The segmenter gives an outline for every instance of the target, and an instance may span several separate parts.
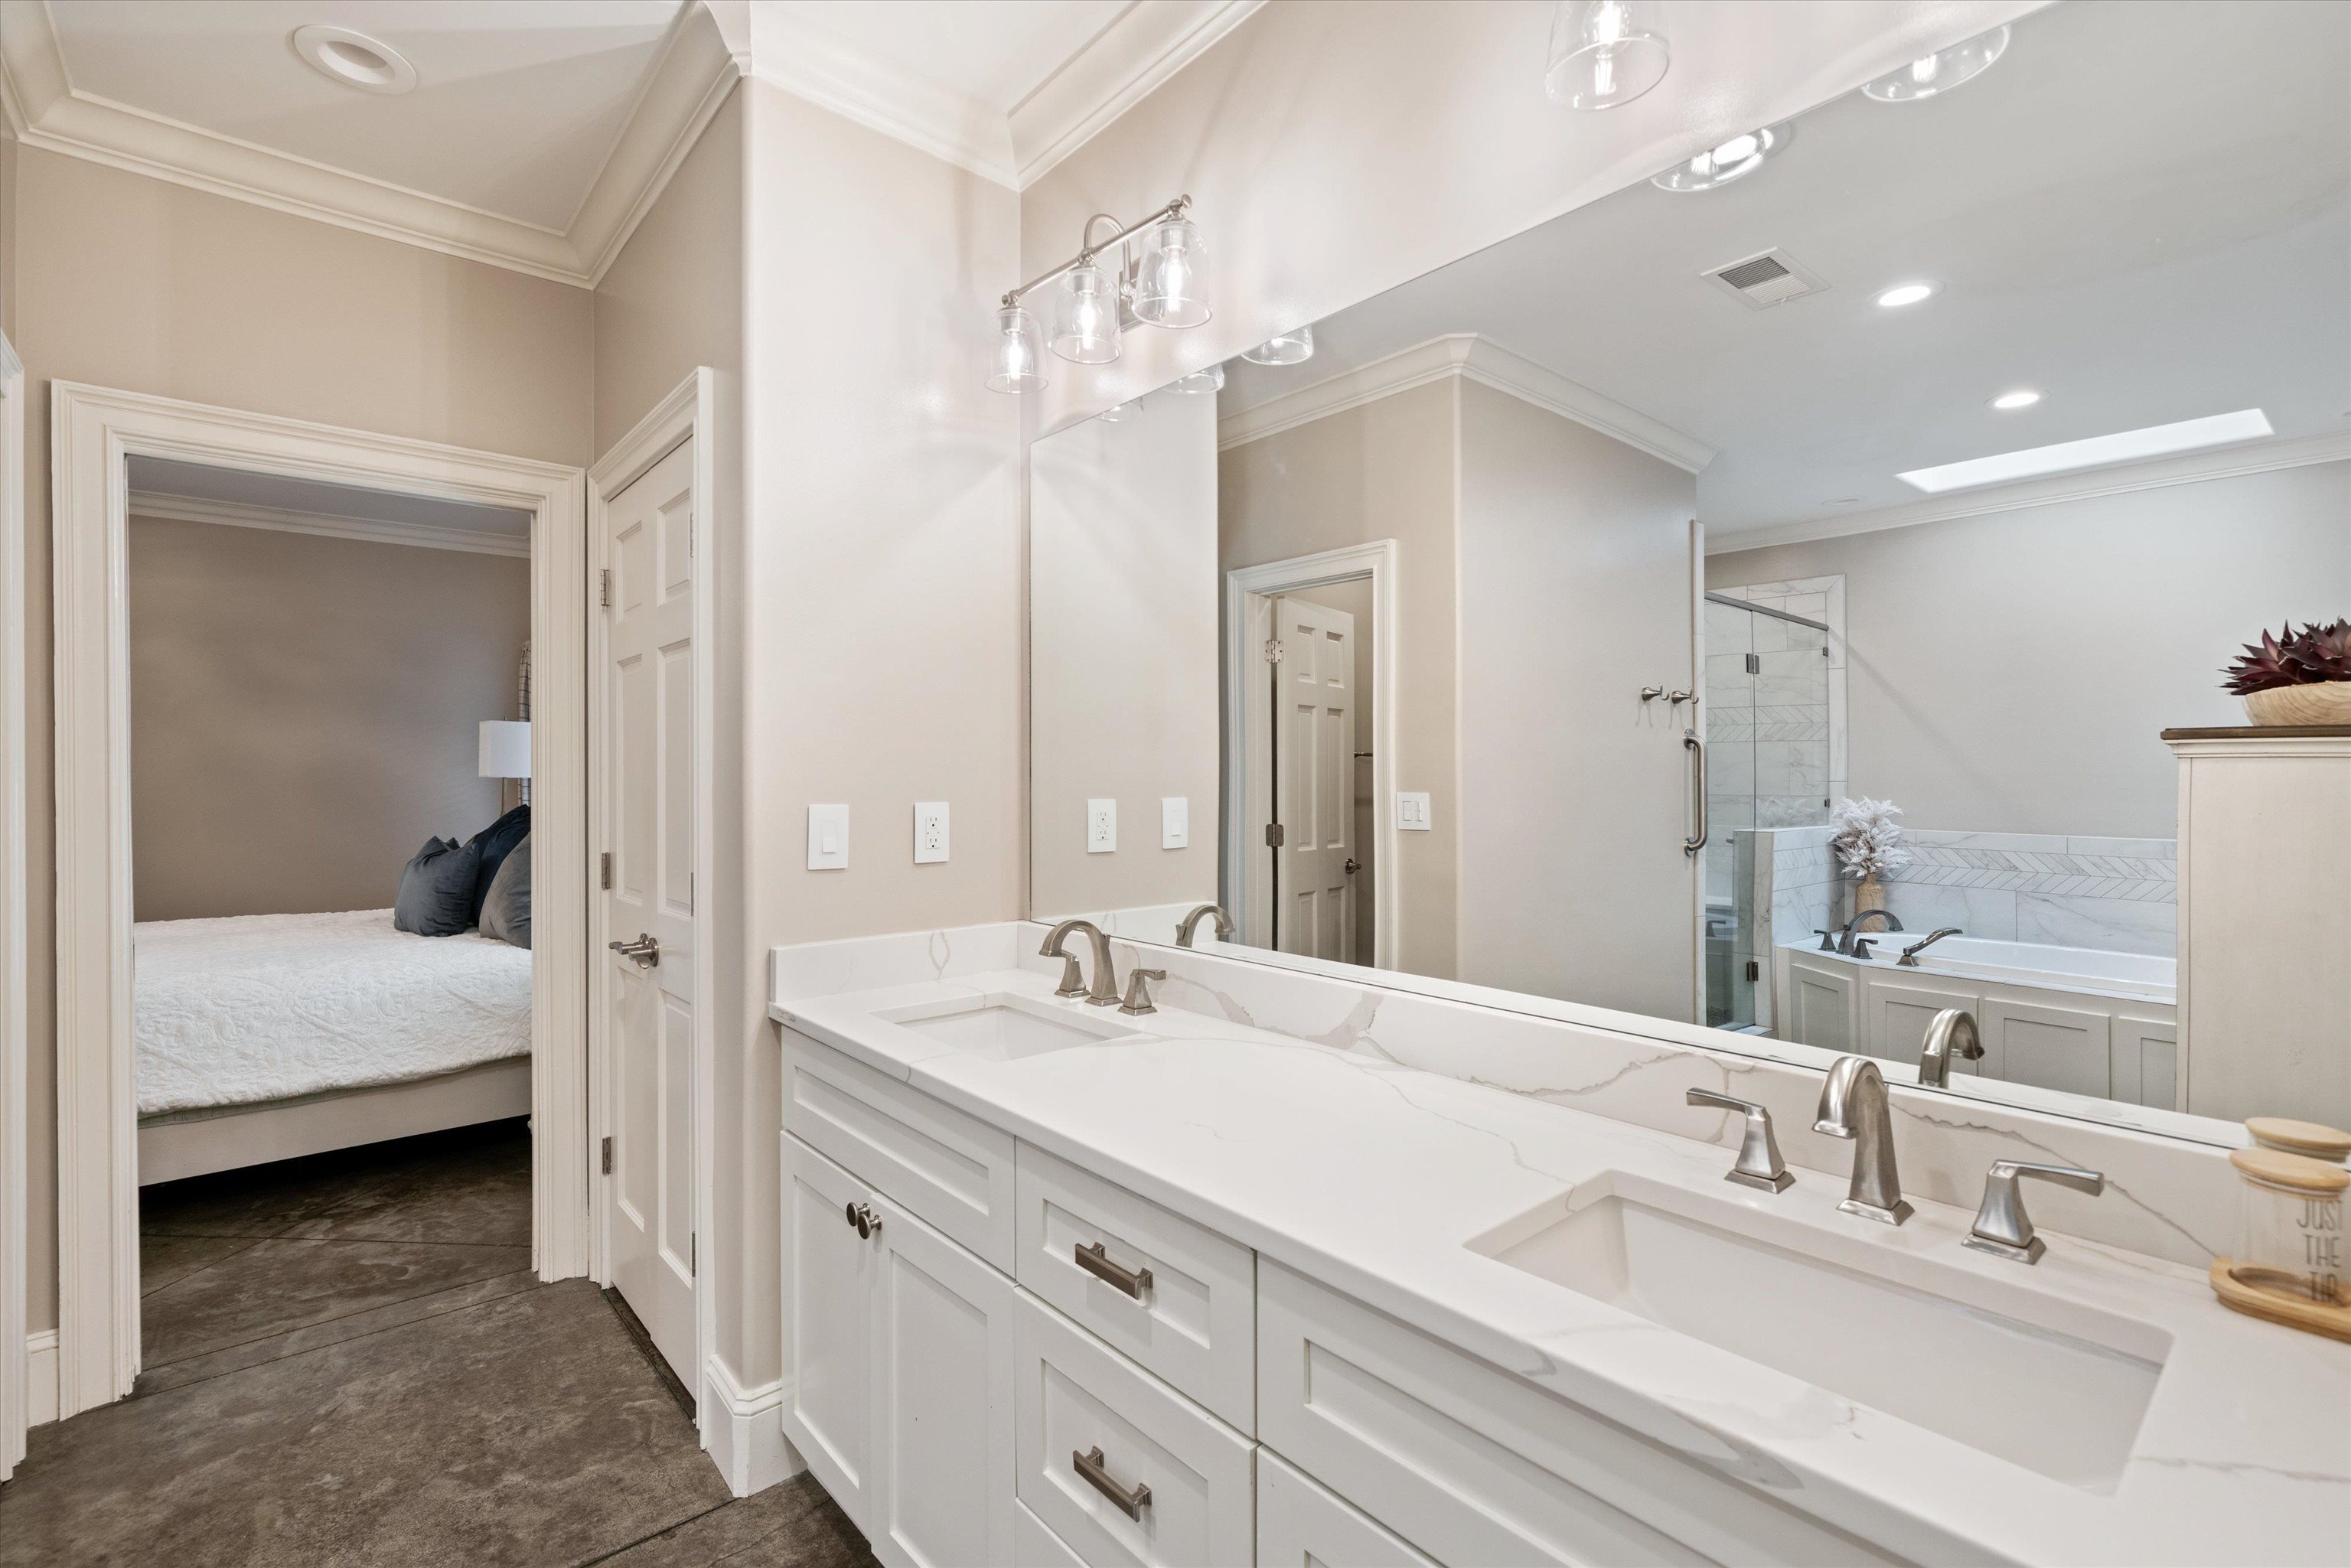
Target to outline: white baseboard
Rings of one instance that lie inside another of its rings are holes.
[[[704,1444],[734,1495],[747,1496],[786,1480],[806,1467],[783,1435],[781,1417],[785,1388],[781,1379],[746,1391],[719,1355],[709,1356],[705,1383],[710,1396],[709,1408],[701,1413]]]
[[[26,1399],[26,1423],[29,1427],[57,1421],[59,1410],[59,1372],[57,1332],[54,1329],[29,1333],[26,1343],[27,1371]]]

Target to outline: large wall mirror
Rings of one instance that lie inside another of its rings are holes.
[[[1810,1061],[1802,1046],[1916,1062],[1928,1022],[1947,1007],[1976,1014],[1986,1052],[1952,1071],[1951,1090],[2217,1139],[2242,1114],[2222,1073],[2190,1094],[2175,1017],[2178,766],[2163,730],[2245,722],[2219,671],[2261,629],[2351,612],[2351,63],[2340,19],[2323,5],[2057,5],[2020,21],[1995,66],[1958,90],[1904,102],[1852,94],[1327,318],[1287,341],[1040,439],[1032,448],[1032,912],[1166,944],[1200,904],[1230,912],[1221,949],[1309,967],[1369,966],[1400,985],[1492,987],[1541,1010],[1614,1009],[1609,1024]],[[1839,854],[1878,823],[1900,830],[1895,862],[1859,879]],[[2350,1104],[2295,1112],[2351,1123]]]

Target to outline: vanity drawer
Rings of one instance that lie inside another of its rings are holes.
[[[1886,1563],[1893,1559],[1555,1396],[1546,1393],[1270,1261],[1259,1272],[1259,1429],[1263,1441],[1438,1561],[1459,1564],[1526,1563],[1686,1564],[1729,1562],[1817,1565]]]
[[[785,1125],[788,1130],[1008,1276],[1013,1272],[1015,1253],[1015,1140],[1008,1134],[786,1027]]]
[[[1254,1431],[1255,1277],[1253,1251],[1024,1142],[1018,1151],[1018,1280],[1034,1292],[1245,1434]],[[1099,1248],[1101,1260],[1092,1270],[1079,1262],[1080,1250]],[[1128,1281],[1147,1270],[1148,1283]]]
[[[1262,1446],[1257,1455],[1257,1568],[1322,1568],[1325,1565],[1343,1565],[1346,1568],[1437,1568],[1433,1561]]]
[[[1210,1568],[1250,1562],[1253,1546],[1253,1444],[1023,1290],[1017,1312],[1016,1493],[1043,1526],[1088,1564],[1199,1564]],[[1105,1485],[1131,1495],[1139,1485],[1150,1492],[1133,1518],[1080,1471],[1080,1460],[1098,1451]]]

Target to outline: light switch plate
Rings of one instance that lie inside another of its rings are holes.
[[[849,863],[849,807],[844,804],[810,805],[809,811],[808,868],[811,870],[845,869]]]
[[[1089,799],[1087,805],[1087,852],[1092,853],[1113,852],[1116,848],[1116,800],[1113,799]]]
[[[1396,826],[1399,831],[1432,831],[1430,794],[1425,791],[1397,791],[1395,799]]]
[[[1181,849],[1188,846],[1188,797],[1164,797],[1162,800],[1162,849]]]
[[[917,801],[914,807],[914,862],[918,864],[942,862],[949,860],[949,805],[944,801]]]

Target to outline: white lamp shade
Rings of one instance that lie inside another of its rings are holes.
[[[479,724],[478,776],[485,778],[528,779],[531,777],[531,727],[528,721],[483,721]]]

